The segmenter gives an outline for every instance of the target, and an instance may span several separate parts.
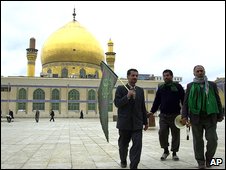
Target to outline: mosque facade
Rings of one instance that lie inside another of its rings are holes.
[[[105,54],[102,48],[96,38],[82,26],[79,22],[75,20],[75,11],[73,14],[73,20],[62,27],[49,36],[43,45],[40,53],[41,57],[42,69],[39,77],[35,77],[35,65],[38,51],[35,47],[35,38],[30,38],[29,48],[26,49],[27,53],[27,76],[13,76],[5,77],[1,76],[1,111],[3,116],[8,114],[10,108],[14,113],[14,117],[34,117],[37,108],[40,112],[40,117],[49,117],[49,113],[53,109],[56,117],[79,117],[82,109],[84,116],[92,118],[99,117],[98,102],[97,92],[99,87],[102,75],[100,65],[101,61],[105,61],[112,70],[114,70],[115,57],[114,44],[111,39],[107,42],[108,50]],[[141,74],[137,84],[144,89],[146,106],[147,110],[150,110],[153,102],[158,84],[163,81],[162,76],[156,76],[148,74]],[[116,87],[122,83],[118,80],[110,98],[110,102],[108,108],[110,118],[117,114],[117,108],[114,106],[113,101]],[[182,77],[173,77],[178,82],[182,81]],[[126,84],[128,79],[121,79]]]

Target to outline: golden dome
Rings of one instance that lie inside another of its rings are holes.
[[[95,68],[95,70],[100,67],[100,62],[104,60],[104,53],[99,43],[92,34],[83,27],[76,20],[70,22],[52,34],[46,41],[43,46],[41,53],[41,58],[42,66],[45,73],[48,68],[46,67],[52,67],[55,65],[59,66],[62,62],[64,65],[73,65],[78,66]]]

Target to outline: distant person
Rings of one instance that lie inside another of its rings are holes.
[[[10,114],[6,115],[7,121],[9,123],[12,121],[13,113],[9,108],[9,113]]]
[[[171,70],[168,69],[164,70],[162,74],[163,74],[164,83],[159,85],[152,107],[148,116],[151,115],[157,111],[160,110],[159,119],[159,138],[160,146],[165,150],[160,158],[162,161],[166,160],[166,159],[170,153],[168,148],[169,146],[169,136],[171,130],[171,144],[172,158],[174,161],[178,161],[179,159],[178,155],[176,154],[179,150],[180,142],[180,129],[177,128],[174,123],[176,116],[180,115],[181,111],[181,106],[183,103],[185,93],[183,87],[177,82],[173,82],[173,73]]]
[[[80,119],[83,119],[84,117],[83,110],[81,110],[80,115]]]
[[[51,110],[50,115],[51,116],[50,121],[50,123],[52,119],[54,123],[55,120],[54,119],[55,114],[53,110]]]
[[[13,120],[14,118],[13,111],[11,110],[9,110],[9,115],[10,115]]]
[[[130,165],[130,169],[137,169],[139,164],[142,150],[142,142],[143,130],[148,130],[147,111],[145,105],[144,91],[142,87],[136,86],[136,84],[138,77],[138,71],[135,69],[128,69],[127,74],[128,83],[124,86],[118,86],[115,93],[114,105],[118,108],[117,112],[118,114],[117,125],[119,136],[118,141],[120,161],[122,169],[127,167],[127,161],[128,149],[130,141],[132,140],[132,145],[129,152]]]
[[[218,138],[216,130],[217,128],[217,122],[221,122],[224,118],[221,101],[219,95],[217,85],[213,82],[208,80],[205,74],[205,68],[201,65],[196,65],[193,70],[194,77],[193,81],[188,84],[187,83],[187,87],[184,102],[182,109],[182,123],[184,124],[189,123],[189,118],[191,125],[192,129],[193,141],[193,147],[196,161],[197,161],[199,169],[204,169],[211,166],[211,161],[215,154],[217,148]],[[206,145],[206,151],[204,155],[205,148],[203,137],[203,132],[207,142]]]
[[[37,109],[35,115],[35,119],[38,124],[39,121],[40,111]]]

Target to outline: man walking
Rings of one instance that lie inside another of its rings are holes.
[[[175,126],[174,121],[177,115],[179,115],[181,110],[181,106],[183,102],[185,93],[183,88],[179,83],[175,82],[173,82],[173,73],[171,70],[167,69],[163,71],[163,75],[164,83],[159,86],[157,91],[156,94],[150,113],[148,113],[148,116],[155,113],[158,109],[160,109],[159,122],[160,127],[159,132],[159,138],[160,146],[164,149],[164,153],[162,155],[160,159],[163,161],[168,157],[169,153],[168,147],[169,145],[168,139],[169,137],[169,128],[171,131],[172,139],[171,146],[172,156],[173,160],[177,161],[180,159],[179,158],[176,153],[179,151],[180,141],[180,129],[179,129]]]
[[[51,110],[50,115],[51,116],[50,121],[50,123],[52,119],[54,123],[54,117],[55,115],[53,110]]]
[[[37,108],[35,115],[35,119],[37,123],[39,122],[39,118],[40,114],[39,110]]]
[[[194,77],[193,82],[187,84],[187,87],[183,106],[182,113],[182,123],[185,125],[190,117],[190,123],[191,123],[193,138],[193,147],[196,161],[197,161],[199,169],[205,169],[205,167],[211,167],[210,163],[215,154],[217,148],[217,144],[218,138],[216,130],[217,126],[217,122],[221,122],[224,118],[222,107],[216,83],[209,81],[206,76],[204,67],[200,65],[196,65],[193,70]],[[205,156],[204,153],[204,145],[203,134],[205,131],[205,137],[207,141]]]
[[[132,147],[130,148],[130,152],[129,156],[130,160],[130,169],[137,169],[138,165],[140,161],[142,146],[142,129],[147,130],[148,128],[147,116],[147,112],[145,107],[144,90],[140,87],[136,86],[138,75],[138,71],[135,69],[130,69],[127,71],[127,75],[128,83],[124,86],[118,86],[116,90],[114,102],[115,105],[118,109],[118,114],[117,127],[119,130],[119,137],[118,142],[120,159],[122,168],[126,168],[127,164],[127,158],[129,143],[132,139]]]

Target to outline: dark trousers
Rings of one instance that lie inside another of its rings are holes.
[[[168,148],[169,144],[168,140],[169,136],[169,128],[171,131],[172,138],[171,145],[171,151],[176,152],[180,151],[179,150],[180,142],[180,129],[177,128],[174,123],[175,117],[178,115],[166,115],[160,114],[159,127],[160,125],[159,134],[159,140],[161,148]]]
[[[193,146],[194,150],[195,158],[199,164],[204,164],[205,162],[205,160],[210,161],[214,156],[217,148],[217,144],[218,138],[216,130],[217,124],[212,122],[211,117],[201,119],[200,120],[198,124],[192,124],[192,128],[193,140]],[[206,148],[205,157],[204,154],[204,145],[203,134],[205,130],[205,137],[207,141]]]
[[[119,153],[121,162],[123,162],[125,163],[127,159],[129,143],[132,138],[132,146],[130,149],[129,155],[130,161],[130,169],[137,169],[137,167],[140,161],[142,146],[142,129],[140,130],[133,131],[131,130],[119,130],[119,140],[118,138]]]
[[[52,115],[50,121],[53,120],[54,123],[54,117]]]
[[[40,121],[39,120],[39,117],[37,115],[35,118],[36,122]]]

